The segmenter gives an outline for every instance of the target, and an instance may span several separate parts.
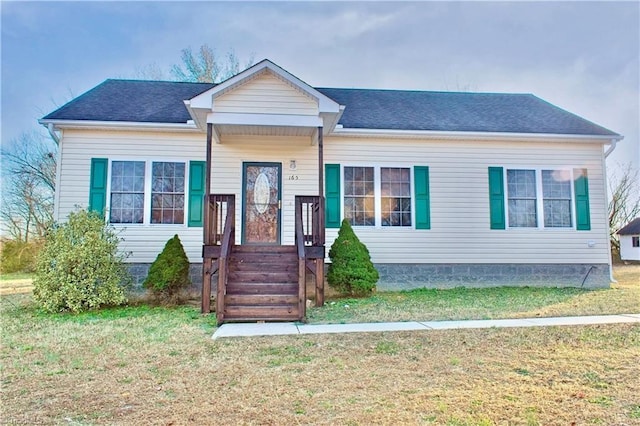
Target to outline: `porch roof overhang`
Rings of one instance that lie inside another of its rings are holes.
[[[336,102],[301,80],[268,60],[263,60],[257,64],[189,100],[184,101],[185,105],[197,127],[205,131],[207,124],[213,124],[213,138],[216,143],[221,143],[224,135],[300,136],[310,136],[313,144],[316,139],[318,128],[322,128],[323,134],[328,134],[335,129],[345,107]],[[265,74],[270,73],[314,102],[317,107],[317,112],[313,114],[305,113],[298,114],[292,113],[265,113],[237,111],[231,112],[219,110],[216,106],[216,100],[225,94]]]

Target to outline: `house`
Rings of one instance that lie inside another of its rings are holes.
[[[620,246],[620,256],[622,260],[633,260],[640,261],[640,217],[634,219],[618,231]]]
[[[379,289],[513,285],[607,287],[610,281],[610,260],[605,191],[605,146],[609,153],[622,136],[528,94],[468,93],[326,88],[313,87],[267,59],[219,84],[108,80],[39,120],[60,143],[54,218],[62,220],[79,205],[104,213],[107,221],[121,230],[123,250],[130,252],[131,269],[141,280],[168,238],[179,234],[197,276],[202,276],[202,310],[208,313],[212,290],[216,292],[218,321],[253,319],[303,319],[306,278],[316,283],[316,302],[322,304],[325,257],[343,218],[349,219],[360,239],[367,245],[380,275]]]

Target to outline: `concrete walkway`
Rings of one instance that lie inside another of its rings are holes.
[[[485,320],[443,321],[415,322],[358,323],[350,324],[322,324],[282,323],[231,323],[220,326],[213,335],[213,339],[232,337],[269,336],[280,335],[319,334],[342,333],[405,331],[418,331],[458,329],[497,328],[530,327],[557,326],[586,325],[624,323],[640,323],[640,314],[623,314],[617,315],[559,317]]]

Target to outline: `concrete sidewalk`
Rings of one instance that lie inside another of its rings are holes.
[[[537,318],[482,320],[443,321],[411,322],[362,323],[346,324],[322,324],[282,323],[231,323],[220,326],[213,335],[213,339],[232,337],[315,334],[373,332],[402,331],[462,329],[491,328],[535,327],[606,324],[621,323],[640,323],[640,314],[622,314],[618,315],[584,316]]]

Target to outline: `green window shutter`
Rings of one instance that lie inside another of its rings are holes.
[[[341,183],[340,168],[340,164],[325,164],[325,224],[326,228],[339,228],[341,220],[340,191]]]
[[[204,203],[206,172],[206,161],[190,161],[189,178],[188,207],[188,227],[203,227]]]
[[[104,219],[104,217],[106,206],[106,195],[108,167],[108,159],[104,158],[91,158],[90,179],[89,204],[89,211],[94,211],[100,213]]]
[[[488,167],[489,179],[490,216],[490,229],[506,229],[504,193],[504,176],[502,167]]]
[[[591,230],[590,221],[589,198],[588,184],[587,169],[574,169],[574,186],[575,198],[576,220],[576,230]]]
[[[425,166],[414,166],[414,180],[415,202],[415,229],[431,229],[430,216],[430,205],[429,182],[429,168]]]

